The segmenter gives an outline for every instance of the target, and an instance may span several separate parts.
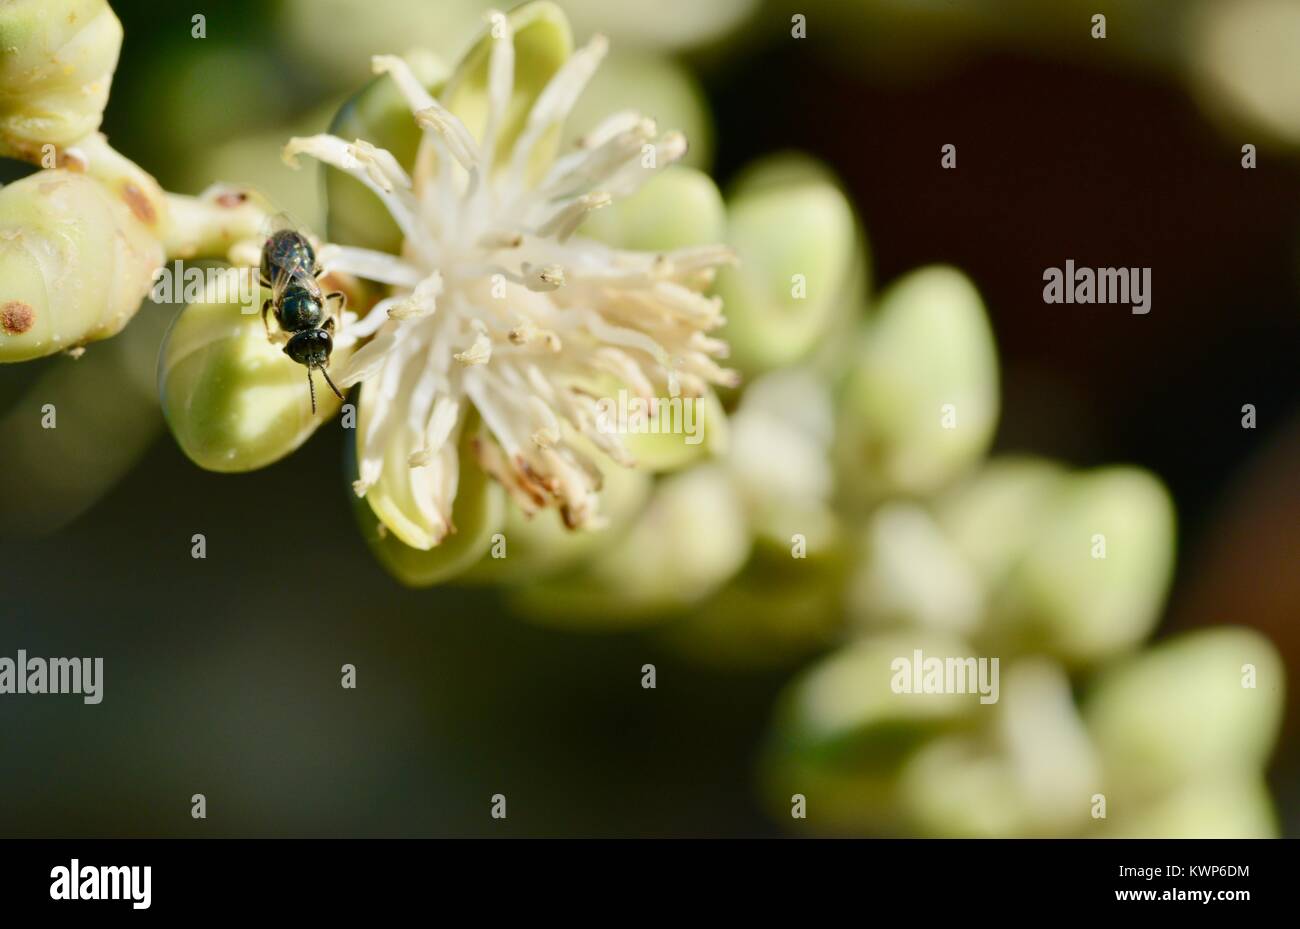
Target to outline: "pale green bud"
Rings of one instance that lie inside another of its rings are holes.
[[[468,579],[499,583],[533,582],[576,567],[584,560],[616,543],[634,519],[644,508],[652,492],[653,478],[647,471],[604,462],[602,466],[603,479],[600,494],[600,526],[568,529],[556,511],[547,508],[529,517],[514,502],[508,502],[498,550],[478,563]],[[568,439],[579,448],[588,451],[588,444],[578,435]]]
[[[892,493],[925,494],[934,491],[983,456],[991,442],[998,415],[998,363],[992,334],[979,294],[966,276],[952,267],[934,266],[912,272],[896,282],[883,294],[876,316],[868,325],[862,350],[845,390],[841,422],[841,463],[847,483],[861,496],[869,498]]]
[[[741,573],[684,619],[665,629],[664,636],[698,663],[722,668],[791,667],[804,662],[840,639],[844,563],[839,554],[840,546],[821,544],[824,536],[815,530],[809,537],[806,557],[794,557],[795,546],[787,535],[784,547],[761,535],[756,541],[754,551]]]
[[[1068,479],[1063,487],[1046,499],[1024,557],[1014,566],[990,608],[990,624],[995,635],[1015,648],[1037,647],[1073,663],[1091,663],[1133,647],[1149,635],[1157,620],[1171,578],[1175,543],[1175,516],[1172,502],[1161,482],[1149,473],[1133,467],[1110,467]]]
[[[659,424],[666,424],[668,428],[657,432],[631,432],[620,437],[638,468],[653,472],[676,471],[705,457],[726,453],[729,443],[730,429],[725,410],[715,392],[709,391],[700,397],[659,398],[659,411],[652,419]]]
[[[759,540],[776,551],[802,558],[824,554],[840,544],[840,526],[831,502],[834,492],[834,475],[828,454],[833,435],[834,413],[828,384],[808,370],[788,369],[765,374],[748,385],[737,411],[731,419],[731,434],[726,462],[746,506],[752,529]]]
[[[705,464],[662,478],[648,504],[619,541],[578,571],[522,590],[516,601],[524,612],[550,624],[584,626],[629,626],[661,619],[697,604],[717,590],[740,570],[748,555],[750,543],[740,502],[720,466]]]
[[[1277,838],[1279,834],[1278,820],[1268,788],[1261,774],[1244,772],[1236,775],[1188,783],[1166,795],[1139,802],[1107,803],[1107,819],[1097,822],[1099,834],[1105,838],[1234,839],[1258,839]]]
[[[88,174],[61,168],[37,172],[0,189],[0,362],[25,361],[116,335],[129,321],[150,289],[154,271],[163,260],[162,232],[167,208],[161,191],[149,176],[109,149],[97,135],[81,141],[86,161],[77,162]]]
[[[676,130],[684,134],[690,145],[681,163],[705,171],[711,166],[713,154],[713,119],[702,89],[690,70],[670,58],[638,51],[603,24],[597,24],[592,30],[611,35],[611,51],[577,102],[564,130],[562,148],[568,149],[587,132],[612,113],[631,110],[653,119],[661,131]],[[611,10],[611,5],[605,4],[605,17]]]
[[[122,39],[122,27],[105,0],[8,0],[0,5],[0,155],[40,164],[49,154],[48,144],[59,152],[98,129],[106,103]]]
[[[1102,789],[1102,776],[1096,754],[1074,703],[1070,682],[1062,668],[1046,659],[1035,659],[1000,665],[997,703],[980,707],[984,724],[977,733],[944,736],[926,745],[906,764],[899,778],[902,798],[917,829],[932,836],[1001,837],[1025,835],[1061,836],[1077,832],[1088,826],[1089,805],[1083,801]]]
[[[1084,705],[1085,718],[1101,755],[1109,782],[1131,803],[1145,802],[1187,783],[1210,783],[1242,776],[1253,777],[1262,770],[1275,744],[1281,722],[1285,687],[1283,663],[1274,646],[1259,633],[1244,627],[1222,627],[1182,634],[1104,673],[1088,693]]]
[[[788,818],[790,793],[799,792],[810,798],[807,823],[822,831],[905,833],[915,829],[905,816],[898,790],[900,773],[907,760],[935,736],[972,725],[981,707],[974,694],[922,693],[904,692],[900,659],[913,660],[916,648],[928,656],[974,655],[970,645],[957,637],[925,631],[884,634],[853,642],[806,670],[783,693],[764,761],[765,793],[774,812],[783,807]]]
[[[935,514],[940,527],[990,589],[1000,585],[1033,541],[1058,494],[1066,485],[1066,472],[1060,465],[1045,460],[1025,457],[1005,457],[995,459],[948,491],[935,505]]]
[[[979,705],[974,694],[904,692],[912,685],[901,677],[899,691],[892,686],[897,676],[905,674],[895,662],[902,658],[911,663],[917,648],[926,656],[965,656],[975,654],[965,641],[949,634],[918,630],[914,632],[882,634],[853,642],[815,665],[792,684],[786,695],[778,728],[804,750],[835,753],[851,744],[856,751],[875,742],[883,746],[895,744],[905,729],[908,744],[918,741],[912,737],[937,732],[975,712]]]
[[[307,368],[290,360],[268,337],[259,311],[267,294],[254,285],[249,303],[240,302],[238,269],[225,269],[224,285],[216,279],[206,282],[203,298],[184,307],[171,324],[158,357],[158,388],[166,420],[178,444],[188,457],[204,469],[225,472],[243,472],[266,466],[298,448],[320,425],[336,418],[341,403],[315,372],[317,413],[311,411]],[[349,347],[335,345],[330,369],[337,369],[350,355]]]
[[[747,170],[729,194],[726,242],[736,250],[740,263],[719,270],[715,291],[723,300],[727,324],[720,333],[731,345],[733,365],[748,374],[792,364],[810,354],[834,322],[836,313],[849,310],[845,295],[852,282],[855,267],[862,262],[853,210],[830,174],[801,156],[783,155],[764,160]]]
[[[695,47],[707,43],[720,41],[743,24],[758,6],[758,0],[710,0],[706,4],[693,0],[662,0],[654,4],[611,3],[606,0],[567,0],[565,5],[580,34],[593,29],[608,32],[617,43],[666,51]]]
[[[673,165],[654,175],[634,193],[590,214],[581,227],[579,234],[622,249],[660,252],[723,241],[726,231],[726,210],[722,197],[712,179],[701,171],[681,165]]]
[[[936,524],[926,509],[906,501],[886,502],[872,514],[861,539],[859,560],[847,595],[849,614],[864,627],[911,625],[969,635],[976,634],[985,603],[985,588],[973,566]]]

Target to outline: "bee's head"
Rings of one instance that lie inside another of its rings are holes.
[[[333,341],[329,333],[322,329],[317,328],[298,332],[291,337],[284,350],[293,361],[311,367],[326,367],[333,347]]]

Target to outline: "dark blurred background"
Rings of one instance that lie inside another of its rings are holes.
[[[0,539],[0,654],[104,656],[106,700],[92,708],[71,697],[0,700],[0,833],[23,835],[777,835],[757,798],[753,767],[777,692],[798,664],[752,672],[699,666],[668,646],[660,631],[576,635],[534,626],[509,615],[495,592],[478,589],[403,590],[380,569],[355,530],[340,469],[346,432],[326,427],[292,458],[258,473],[226,477],[197,470],[161,432],[135,467],[82,516],[52,534]],[[927,262],[955,263],[974,279],[989,308],[1001,359],[1003,412],[995,451],[1032,451],[1082,466],[1118,461],[1142,464],[1165,480],[1179,509],[1179,556],[1173,593],[1159,632],[1227,622],[1261,627],[1283,651],[1295,685],[1299,663],[1300,392],[1299,155],[1247,130],[1223,132],[1161,55],[1097,55],[1084,22],[1074,34],[927,43],[922,23],[899,40],[914,51],[876,67],[868,51],[883,42],[881,20],[863,19],[857,55],[852,19],[820,20],[813,4],[807,40],[790,40],[790,10],[760,3],[728,34],[711,36],[679,55],[700,81],[714,122],[713,173],[721,186],[756,155],[798,147],[838,171],[868,232],[875,286]],[[341,89],[294,57],[290,15],[273,2],[225,2],[208,14],[206,44],[196,50],[188,5],[113,2],[127,35],[103,130],[170,189],[191,192],[195,153],[227,133],[266,132],[329,105]],[[1154,303],[1147,317],[1113,306],[1045,307],[1041,272],[1070,258],[1082,265],[1151,266]],[[1299,754],[1294,700],[1271,779],[1286,835],[1300,834]],[[0,413],[11,413],[31,381],[67,359],[0,368]],[[492,793],[508,795],[508,820],[487,817]],[[939,170],[939,147],[957,145],[958,170]],[[179,108],[168,87],[189,86],[196,112]],[[191,794],[207,795],[208,820],[190,819]],[[1258,169],[1241,169],[1243,143],[1259,145]],[[358,689],[339,688],[341,664],[357,666]],[[657,664],[658,689],[641,689],[640,667]],[[207,560],[189,556],[194,532],[207,535]],[[1242,404],[1257,406],[1258,429],[1241,429]],[[1112,13],[1110,31],[1153,27]],[[229,60],[229,81],[205,83]]]

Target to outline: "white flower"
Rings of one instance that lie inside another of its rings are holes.
[[[430,94],[399,57],[376,56],[373,69],[393,79],[423,132],[411,175],[385,149],[328,135],[292,139],[284,150],[287,161],[305,153],[351,174],[380,197],[405,236],[400,256],[333,244],[320,250],[325,267],[390,285],[392,293],[352,328],[360,338],[374,336],[342,367],[340,387],[363,383],[358,426],[358,495],[368,495],[378,515],[407,545],[429,550],[455,529],[450,518],[458,484],[458,441],[472,406],[486,429],[473,446],[479,464],[506,487],[526,513],[555,504],[570,528],[594,523],[602,472],[573,441],[577,434],[622,466],[635,464],[619,437],[597,428],[599,396],[617,383],[646,398],[702,395],[713,384],[733,384],[737,375],[717,364],[727,346],[706,334],[722,324],[720,300],[702,295],[717,265],[733,257],[723,246],[693,247],[665,253],[630,252],[575,235],[586,215],[629,193],[684,154],[687,142],[677,131],[658,135],[653,122],[629,111],[612,115],[539,174],[536,152],[560,127],[607,50],[599,35],[571,56],[540,93],[511,150],[498,154],[498,132],[506,117],[514,80],[514,44],[507,18],[494,13],[487,88],[488,114],[481,139]]]

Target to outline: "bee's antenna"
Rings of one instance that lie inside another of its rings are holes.
[[[340,400],[344,400],[345,398],[330,378],[325,367],[322,365],[318,367],[321,371],[324,378],[331,389]]]
[[[312,376],[312,367],[308,366],[307,371],[309,387],[309,391],[311,399],[311,404],[312,414],[315,415],[316,411],[316,403],[314,389],[314,382]]]

